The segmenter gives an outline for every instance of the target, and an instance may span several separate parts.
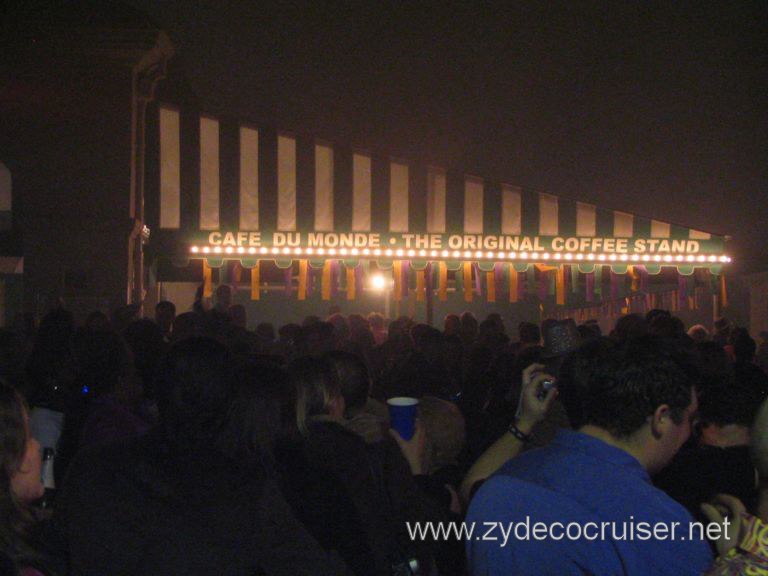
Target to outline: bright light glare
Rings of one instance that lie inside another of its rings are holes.
[[[383,291],[386,287],[386,280],[382,274],[376,274],[371,277],[371,286],[374,290],[379,291]]]

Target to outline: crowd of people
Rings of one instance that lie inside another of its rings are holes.
[[[723,318],[712,327],[690,327],[663,309],[623,316],[606,336],[595,321],[578,326],[572,321],[521,322],[511,336],[499,313],[479,321],[470,313],[446,316],[440,329],[402,317],[389,321],[378,314],[344,316],[337,310],[278,328],[264,322],[249,330],[245,307],[232,304],[229,288],[221,286],[210,309],[201,298],[192,311],[178,314],[172,302],[159,302],[152,318],[141,318],[137,308],[92,313],[81,326],[65,308],[52,309],[37,325],[29,321],[20,331],[0,330],[0,573],[27,576],[193,574],[257,575],[352,574],[356,576],[542,574],[768,574],[768,345]],[[687,527],[696,520],[730,528],[730,533],[698,538],[627,538],[627,523]],[[390,427],[386,401],[396,396],[420,400],[414,436],[406,440]],[[503,531],[527,518],[551,530],[545,538],[491,537],[493,526]],[[415,538],[410,526],[475,526],[475,536],[429,534]],[[54,482],[41,483],[42,453],[53,454]],[[585,529],[577,539],[553,530],[572,525]],[[592,539],[586,531],[591,525],[604,532]]]

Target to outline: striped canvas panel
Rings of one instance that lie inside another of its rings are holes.
[[[318,231],[334,231],[334,150],[328,145],[315,145],[315,210],[314,229]]]
[[[427,220],[427,232],[432,233],[445,233],[446,229],[446,173],[444,169],[436,167],[430,166],[427,172],[427,206],[426,210]]]
[[[671,225],[668,223],[655,220],[651,220],[651,238],[669,238],[671,233]]]
[[[633,236],[633,230],[634,218],[632,214],[616,211],[614,211],[614,227],[613,236],[620,238],[628,238]]]
[[[513,235],[518,235],[522,233],[522,192],[519,187],[504,184],[502,187],[502,215],[501,228],[502,234]]]
[[[240,156],[239,207],[240,229],[246,231],[259,229],[259,133],[256,129],[240,127]]]
[[[178,110],[161,107],[159,111],[159,119],[160,187],[160,208],[159,225],[161,229],[178,229],[180,225],[181,213],[180,209],[181,171],[180,134],[180,119]]]
[[[592,204],[577,202],[576,211],[576,235],[580,237],[592,237],[596,236],[597,224],[596,207]]]
[[[390,222],[389,226],[390,232],[407,232],[409,220],[408,217],[409,195],[408,182],[408,165],[398,162],[390,162]]]
[[[559,232],[558,198],[552,195],[541,193],[539,196],[539,235],[544,236],[557,236]]]
[[[219,158],[219,122],[213,118],[200,117],[200,230],[215,230],[219,228],[219,209],[220,187]]]
[[[700,231],[691,229],[689,232],[689,238],[691,239],[704,240],[708,240],[712,237],[710,233]]]
[[[290,136],[278,134],[277,153],[277,198],[278,202],[277,221],[277,229],[283,231],[296,231],[296,139]]]
[[[352,231],[366,232],[371,230],[371,212],[372,178],[371,157],[368,155],[356,153],[353,156],[353,202]]]
[[[484,207],[483,198],[483,182],[480,178],[468,176],[465,180],[464,213],[464,233],[469,234],[483,234],[483,211]]]

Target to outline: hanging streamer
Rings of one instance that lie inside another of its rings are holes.
[[[402,299],[402,262],[398,260],[393,263],[394,292],[393,297],[396,302],[400,302]]]
[[[602,298],[602,273],[603,271],[602,266],[596,265],[594,272],[594,292],[597,297]]]
[[[299,261],[299,269],[298,286],[297,299],[301,301],[305,300],[307,295],[307,273],[308,263],[306,259],[304,259]]]
[[[321,296],[322,300],[326,301],[331,299],[332,268],[330,260],[326,260],[324,264],[322,271]]]
[[[571,290],[573,294],[579,294],[579,270],[578,266],[571,265],[569,266],[571,275]]]
[[[232,277],[232,282],[235,286],[240,283],[242,279],[242,272],[243,268],[239,261],[234,262],[231,270],[232,272],[231,279]]]
[[[213,293],[212,282],[212,268],[208,264],[207,260],[203,259],[203,297],[208,298],[212,297]]]
[[[556,305],[565,305],[566,301],[566,288],[565,284],[566,280],[565,271],[565,266],[561,266],[557,268],[556,277]]]
[[[509,300],[512,304],[518,302],[519,298],[519,293],[518,282],[519,284],[518,272],[514,268],[513,264],[508,264],[509,274]]]
[[[619,276],[612,270],[610,270],[610,299],[615,302],[619,296]]]
[[[495,271],[486,272],[486,298],[487,302],[491,303],[496,302],[496,290]]]
[[[678,274],[678,308],[681,309],[687,305],[688,296],[687,289],[687,280],[685,276]]]
[[[355,274],[355,283],[356,291],[359,290],[362,292],[364,289],[364,281],[367,275],[369,265],[369,261],[365,260],[359,262],[357,266],[354,268]]]
[[[445,262],[442,261],[438,263],[438,299],[441,301],[447,301],[447,290],[448,286],[447,271],[447,267]]]
[[[502,264],[498,262],[494,264],[493,274],[494,272],[494,288],[495,294],[501,294],[504,289],[504,268]]]
[[[260,261],[257,261],[253,268],[251,270],[251,300],[260,300]]]
[[[415,272],[416,276],[416,302],[423,302],[426,300],[425,287],[425,270],[418,270]]]
[[[594,302],[595,287],[595,276],[594,272],[586,273],[585,292],[585,300],[590,303]]]
[[[410,265],[410,261],[402,261],[401,266],[401,273],[402,277],[401,284],[401,289],[402,293],[401,296],[403,300],[407,299],[409,295],[409,289]]]
[[[638,270],[633,266],[628,266],[628,272],[631,278],[631,292],[637,292],[640,288],[640,274]]]
[[[425,290],[426,300],[430,305],[433,300],[433,267],[432,263],[427,263],[425,270]]]
[[[356,279],[355,268],[351,267],[346,267],[346,296],[347,300],[355,300],[356,296]]]
[[[463,280],[464,300],[467,302],[472,302],[473,298],[473,290],[474,292],[472,281],[472,262],[463,262]]]
[[[725,274],[724,272],[720,274],[720,305],[722,309],[728,306],[728,299],[727,286]]]
[[[474,281],[474,290],[478,297],[482,296],[482,283],[481,272],[478,264],[475,261],[472,265]]]
[[[331,260],[331,290],[330,294],[332,300],[337,296],[339,288],[340,278],[341,264],[339,260]]]
[[[538,300],[541,305],[546,299],[549,287],[549,283],[548,272],[539,271],[538,276]]]
[[[283,273],[284,275],[284,279],[285,291],[286,297],[290,297],[292,290],[292,267],[284,269]]]

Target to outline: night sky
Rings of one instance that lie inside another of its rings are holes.
[[[416,3],[355,2],[345,6],[321,2],[274,4],[242,1],[194,2],[130,0],[169,32],[179,49],[178,57],[203,108],[215,113],[245,118],[336,142],[439,165],[694,228],[732,236],[728,251],[735,257],[735,270],[754,271],[768,268],[768,46],[768,2],[637,2]]]

